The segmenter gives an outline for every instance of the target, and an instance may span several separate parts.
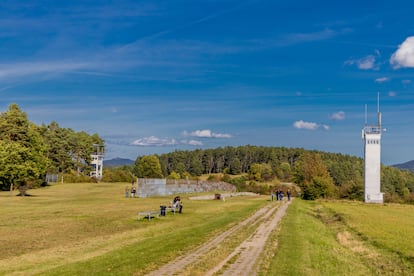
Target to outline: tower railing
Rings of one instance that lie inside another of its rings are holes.
[[[381,127],[377,126],[365,126],[364,128],[364,132],[367,134],[381,134]]]

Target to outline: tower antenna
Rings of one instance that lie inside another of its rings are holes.
[[[377,105],[378,121],[378,126],[381,130],[381,119],[380,104],[380,94],[378,91],[377,98]]]
[[[377,92],[377,113],[380,113],[380,94],[381,93]]]

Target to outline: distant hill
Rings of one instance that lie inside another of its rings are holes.
[[[414,172],[414,160],[412,160],[404,163],[393,165],[391,166],[394,167],[401,169],[408,170]]]
[[[121,158],[114,158],[112,159],[106,160],[105,159],[103,163],[104,167],[115,167],[127,165],[131,165],[135,162],[133,160]]]

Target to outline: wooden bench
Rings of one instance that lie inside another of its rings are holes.
[[[139,221],[141,217],[146,218],[148,218],[148,220],[151,220],[152,217],[159,217],[160,213],[160,211],[141,211],[139,212],[138,213],[138,219]]]
[[[167,205],[166,210],[169,210],[175,214],[176,212],[176,207],[172,206],[168,206]]]

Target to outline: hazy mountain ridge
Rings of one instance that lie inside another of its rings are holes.
[[[115,158],[107,160],[106,161],[105,159],[103,163],[104,167],[115,167],[127,165],[131,165],[134,164],[134,161],[130,159],[122,158]]]
[[[392,165],[392,167],[395,167],[401,169],[408,170],[412,172],[414,172],[414,160],[410,160],[412,161],[408,161],[404,163]]]

